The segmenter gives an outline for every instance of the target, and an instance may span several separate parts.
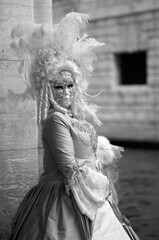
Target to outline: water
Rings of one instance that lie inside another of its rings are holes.
[[[119,175],[119,179],[116,185],[118,191],[120,203],[119,204],[121,211],[127,216],[131,223],[131,224],[138,235],[142,240],[159,240],[159,150],[153,149],[134,149],[126,148],[122,159],[118,162]]]

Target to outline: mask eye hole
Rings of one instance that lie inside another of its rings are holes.
[[[61,90],[63,90],[63,86],[54,86],[54,89]]]
[[[70,84],[66,87],[71,88],[75,85],[71,84]]]

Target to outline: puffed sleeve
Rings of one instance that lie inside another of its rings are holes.
[[[58,112],[55,112],[49,116],[44,125],[43,132],[43,137],[47,142],[58,167],[58,168],[66,178],[70,181],[71,181],[72,176],[74,176],[78,168],[76,162],[73,142],[70,134],[69,125],[62,114]]]

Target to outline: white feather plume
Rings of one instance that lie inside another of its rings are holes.
[[[97,105],[93,104],[85,104],[84,108],[87,121],[88,120],[94,122],[98,125],[100,126],[102,124],[101,122],[97,117],[96,112],[98,111],[99,107]]]
[[[41,24],[21,23],[23,24],[18,24],[17,26],[13,28],[11,35],[12,39],[13,37],[13,42],[11,43],[11,47],[16,54],[18,58],[23,57],[27,51],[29,51],[31,55],[35,55],[41,48],[45,46],[49,46],[53,45],[53,27],[48,24]]]
[[[38,25],[38,24],[30,22],[31,23],[25,22],[24,22],[19,24],[18,24],[14,27],[13,28],[11,34],[11,38],[13,39],[23,37],[21,36],[26,36],[31,35],[34,30]]]
[[[22,101],[30,97],[35,99],[36,93],[36,84],[32,74],[34,70],[36,60],[39,53],[43,48],[49,48],[55,52],[57,59],[68,59],[72,61],[80,70],[80,75],[78,83],[80,88],[82,92],[86,91],[88,83],[87,78],[90,74],[93,69],[93,62],[96,58],[95,50],[99,47],[104,45],[104,43],[100,43],[93,38],[88,38],[87,34],[83,34],[88,22],[88,15],[79,13],[71,12],[62,19],[60,23],[52,26],[46,23],[42,24],[30,23],[20,23],[14,27],[11,33],[12,42],[11,44],[11,48],[14,52],[20,61],[19,73],[21,74],[26,83],[26,88],[23,93],[17,94],[10,92],[10,95],[14,95],[17,100]],[[96,110],[90,106],[84,103],[87,115],[91,116],[98,125],[100,122],[96,115]]]
[[[92,71],[94,69],[93,66],[93,62],[96,58],[96,54],[95,54],[94,50],[106,44],[102,43],[101,43],[97,41],[93,38],[88,38],[86,34],[84,34],[82,38],[81,38],[77,41],[75,41],[72,47],[72,57],[77,60],[80,64],[80,66],[83,70],[85,74],[85,75],[89,75]]]
[[[58,46],[66,52],[69,52],[70,49],[73,43],[74,43],[81,33],[81,31],[85,29],[88,22],[88,15],[86,14],[81,14],[73,12],[71,12],[64,17],[59,24],[55,33],[55,40],[54,45],[58,44]]]

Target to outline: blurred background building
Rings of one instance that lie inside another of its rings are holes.
[[[90,16],[89,35],[106,44],[105,48],[101,48],[98,52],[98,59],[95,65],[95,70],[89,93],[94,95],[102,91],[99,97],[91,99],[101,107],[99,114],[103,123],[103,127],[98,130],[112,139],[155,142],[159,141],[159,68],[159,1],[155,0],[82,0],[78,1],[74,0],[54,0],[54,22],[58,22],[65,14],[73,10],[74,11],[88,13]]]
[[[19,79],[18,72],[19,61],[10,53],[9,48],[11,40],[10,33],[13,26],[19,22],[30,21],[38,23],[57,23],[70,11],[80,12],[89,14],[90,18],[88,29],[89,35],[106,44],[104,47],[97,51],[98,59],[95,64],[95,70],[92,77],[88,94],[95,95],[101,92],[101,94],[97,97],[88,98],[90,102],[93,102],[100,106],[99,116],[103,123],[102,127],[97,129],[98,133],[107,136],[109,139],[117,141],[127,141],[159,143],[159,58],[159,0],[153,0],[53,0],[29,0],[22,2],[18,0],[1,0],[0,5],[0,239],[6,240],[10,224],[18,205],[20,201],[31,186],[35,184],[41,171],[42,155],[40,136],[40,132],[36,124],[36,105],[34,101],[16,104],[7,98],[8,88],[19,93],[24,87],[24,83]],[[136,209],[142,208],[140,215],[146,212],[147,206],[144,201],[148,194],[156,194],[156,189],[152,190],[155,185],[156,181],[157,168],[152,165],[150,157],[152,153],[143,155],[148,156],[147,163],[141,152],[137,152],[136,165],[142,158],[142,162],[137,166],[132,163],[123,161],[122,166],[121,184],[122,188],[123,199],[128,196],[129,207],[127,207],[127,213],[131,218],[131,213],[135,215],[134,223],[145,231],[147,227],[142,219],[138,222],[139,217]],[[152,232],[157,232],[157,222],[147,217],[146,222],[152,222],[154,227]],[[147,234],[144,240],[158,239],[159,234],[152,238]],[[126,166],[130,167],[132,170],[128,177],[127,171],[123,169]],[[129,150],[130,156],[125,156],[132,160],[136,155]],[[143,194],[143,187],[152,191]],[[132,208],[134,195],[138,197],[134,198],[135,208]],[[153,206],[157,206],[157,198],[155,198]],[[155,163],[158,156],[157,152],[153,161]],[[156,208],[150,211],[155,215]],[[125,205],[125,202],[121,201]]]

